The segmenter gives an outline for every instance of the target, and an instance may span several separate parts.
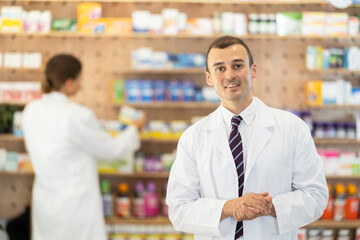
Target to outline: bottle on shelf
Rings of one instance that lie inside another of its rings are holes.
[[[349,229],[340,229],[338,233],[338,235],[337,240],[351,240],[350,231]]]
[[[104,216],[107,218],[112,217],[113,215],[113,197],[110,193],[110,183],[109,181],[104,179],[104,180],[101,181],[101,189],[103,205]]]
[[[116,199],[116,214],[118,217],[125,218],[129,218],[130,216],[130,206],[129,189],[128,184],[124,183],[122,183],[118,185],[118,195]]]
[[[335,186],[336,198],[335,197],[334,212],[334,220],[338,221],[342,221],[344,219],[345,215],[345,187],[343,184],[339,183],[338,182]]]
[[[153,182],[149,182],[147,186],[147,190],[144,196],[145,206],[145,213],[147,217],[154,217],[158,215],[158,205],[159,205],[157,192],[156,191],[156,184]]]
[[[330,185],[328,183],[327,187],[328,185],[329,193],[329,198],[327,206],[322,216],[322,219],[325,220],[329,220],[333,219],[334,213],[334,199],[331,189]]]
[[[333,229],[324,229],[322,232],[322,236],[321,240],[335,240],[334,231]]]
[[[133,204],[134,212],[134,216],[138,218],[144,218],[146,217],[145,212],[145,204],[144,197],[145,191],[143,182],[137,182],[135,186],[135,196]]]
[[[308,232],[308,238],[306,239],[311,240],[321,240],[321,230],[319,229],[309,229]]]
[[[348,184],[347,187],[347,191],[348,195],[346,199],[345,206],[345,219],[348,220],[353,220],[358,219],[359,203],[359,198],[357,194],[357,187],[353,184]]]

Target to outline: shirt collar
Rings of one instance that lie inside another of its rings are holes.
[[[64,94],[60,92],[54,91],[46,94],[43,94],[42,98],[45,99],[53,99],[57,100],[68,101],[68,97]]]
[[[235,114],[230,111],[227,109],[221,104],[221,108],[223,119],[226,125],[231,128],[231,121],[233,116],[236,115],[240,115],[245,123],[246,124],[250,124],[250,123],[255,116],[256,110],[256,100],[257,99],[253,98],[251,104],[246,108],[239,114]]]

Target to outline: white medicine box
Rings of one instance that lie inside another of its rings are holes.
[[[4,67],[7,68],[20,68],[22,64],[22,53],[15,52],[11,53],[10,52],[6,52],[4,55]]]
[[[35,52],[33,53],[24,53],[23,58],[23,68],[30,69],[37,69],[41,68],[42,64],[42,57],[41,53],[37,53]]]

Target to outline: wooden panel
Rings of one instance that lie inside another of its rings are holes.
[[[6,175],[0,174],[0,187],[1,191],[0,198],[0,218],[10,219],[22,213],[29,204],[31,200],[31,192],[33,179],[33,175]]]

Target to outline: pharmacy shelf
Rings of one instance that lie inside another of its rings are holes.
[[[168,179],[169,175],[169,172],[157,172],[151,173],[147,172],[143,172],[141,173],[134,173],[130,174],[118,173],[100,173],[100,177],[105,178],[105,177],[112,178],[119,178],[138,179]]]
[[[274,1],[268,0],[255,0],[251,1],[247,0],[170,0],[172,1],[164,0],[2,0],[2,2],[14,2],[12,3],[20,2],[18,3],[25,2],[49,2],[54,3],[59,2],[57,3],[68,2],[87,2],[108,3],[106,2],[115,3],[171,3],[191,3],[200,4],[198,3],[207,4],[235,4],[239,5],[244,4],[256,4],[279,5],[288,5],[311,4],[317,4],[326,5],[328,4],[327,0],[272,0]]]
[[[0,171],[0,176],[8,176],[12,177],[10,176],[21,177],[33,177],[34,175],[34,173],[32,172],[12,172]]]
[[[118,178],[137,179],[168,179],[170,173],[166,172],[161,172],[153,173],[145,172],[143,173],[135,173],[131,174],[117,173],[101,173],[99,174],[101,178]],[[0,171],[0,176],[33,176],[34,174],[35,173],[29,172],[10,172]]]
[[[144,225],[148,224],[157,225],[166,225],[171,224],[170,220],[166,217],[162,216],[156,216],[158,217],[148,218],[137,218],[133,217],[127,218],[121,218],[117,217],[105,218],[106,225],[107,224],[135,224]]]
[[[356,111],[360,111],[360,105],[342,105],[328,104],[326,105],[312,106],[308,105],[308,108],[313,111],[316,110],[347,110]]]
[[[152,143],[169,144],[177,144],[179,140],[180,139],[174,138],[167,139],[155,138],[141,138],[142,145],[144,143]]]
[[[1,100],[0,105],[3,104],[18,106],[24,106],[29,102],[19,101],[2,101]]]
[[[11,38],[19,37],[34,38],[32,37],[49,38],[100,38],[123,39],[134,39],[138,38],[143,39],[154,39],[158,38],[165,39],[214,39],[223,35],[199,35],[189,34],[167,35],[163,34],[141,33],[117,34],[95,34],[72,32],[67,32],[57,31],[59,32],[39,33],[0,33],[0,37],[13,37]],[[295,35],[289,36],[267,35],[243,35],[245,36],[238,36],[243,39],[266,40],[270,39],[277,40],[341,40],[360,40],[360,35],[356,36],[309,36]]]
[[[135,108],[144,109],[144,108],[149,109],[213,109],[217,108],[220,104],[221,103],[201,102],[150,102],[148,103],[125,103],[126,105],[131,106]],[[124,104],[122,104],[115,104],[115,106],[120,106]]]
[[[143,143],[172,143],[176,144],[179,140],[178,138],[170,138],[166,139],[158,138],[142,138],[141,141]],[[23,142],[25,138],[21,137],[17,137],[12,134],[0,134],[0,142]]]
[[[318,220],[306,226],[306,228],[333,228],[337,229],[346,228],[356,228],[360,227],[360,220],[345,220],[341,221],[327,220]]]
[[[15,142],[22,142],[24,141],[23,137],[17,137],[12,134],[0,134],[0,141]]]
[[[153,70],[129,70],[119,71],[115,73],[120,75],[123,74],[142,75],[142,74],[151,75],[171,74],[204,74],[206,70],[201,68],[185,68],[183,69],[173,69]]]
[[[358,140],[339,139],[314,139],[315,144],[318,145],[351,145],[360,145],[360,141]]]
[[[311,73],[318,74],[332,74],[339,75],[339,74],[343,75],[360,74],[360,70],[351,70],[344,68],[334,68],[332,69],[314,70],[307,70]]]
[[[37,69],[33,69],[17,68],[0,68],[0,73],[3,72],[17,73],[43,73],[44,71],[45,70],[41,68]]]
[[[354,176],[349,176],[333,175],[327,175],[326,178],[328,180],[340,180],[338,181],[345,180],[350,180],[355,181],[360,180],[360,175]]]

